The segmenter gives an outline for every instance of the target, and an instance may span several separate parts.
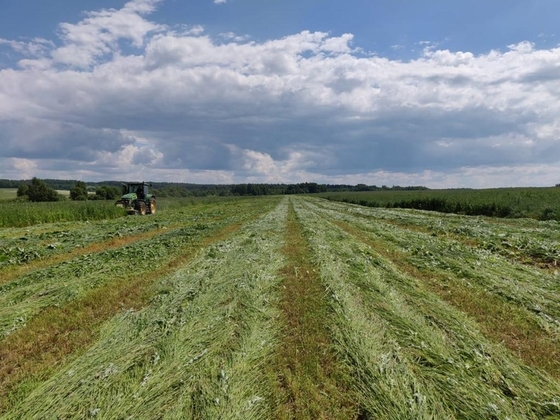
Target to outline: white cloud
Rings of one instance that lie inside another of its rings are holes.
[[[107,54],[112,54],[118,51],[118,40],[126,40],[139,49],[144,45],[144,39],[150,33],[164,30],[164,26],[150,22],[141,16],[153,12],[156,6],[161,0],[134,0],[129,2],[120,10],[106,9],[96,12],[88,12],[85,19],[77,24],[63,23],[59,25],[60,37],[65,45],[55,50],[51,56],[56,62],[82,68],[87,67],[94,64],[96,59]]]
[[[60,25],[60,46],[49,40],[14,41],[0,39],[0,43],[21,55],[19,67],[0,70],[0,153],[0,178],[16,172],[72,178],[82,175],[92,179],[130,179],[134,177],[205,182],[298,182],[302,181],[442,186],[512,185],[503,168],[517,173],[513,181],[546,186],[558,172],[553,169],[560,155],[560,48],[539,49],[528,41],[480,55],[465,51],[438,50],[434,44],[423,43],[424,51],[418,58],[405,62],[361,53],[354,45],[353,34],[334,35],[305,31],[278,39],[256,42],[229,32],[214,37],[196,24],[172,29],[147,19],[159,1],[129,1],[123,8],[89,12],[80,23]],[[14,162],[26,162],[34,164],[18,169]],[[553,176],[543,176],[548,169]]]
[[[17,41],[0,38],[0,45],[7,45],[10,47],[16,52],[25,56],[29,56],[33,57],[40,56],[44,55],[49,49],[54,47],[54,43],[50,41],[40,38],[35,38],[31,41],[27,42],[23,41]]]
[[[224,4],[228,1],[226,0],[214,0],[214,3],[217,4]]]
[[[28,159],[12,158],[11,159],[7,159],[6,166],[8,173],[13,175],[12,177],[8,176],[11,179],[29,179],[33,177],[35,173],[37,168],[37,164],[33,161]]]
[[[236,35],[235,33],[231,32],[227,32],[225,33],[221,33],[220,36],[225,39],[230,41],[234,41],[239,43],[242,42],[246,41],[251,38],[250,37],[249,35]]]

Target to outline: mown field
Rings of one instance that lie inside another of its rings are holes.
[[[331,200],[352,203],[372,207],[399,208],[410,208],[469,215],[480,215],[496,217],[519,218],[533,218],[539,220],[553,220],[560,221],[560,187],[536,188],[525,188],[474,189],[439,190],[384,190],[378,191],[322,193],[318,196]]]
[[[33,224],[0,228],[0,419],[55,418],[156,419],[560,419],[560,232],[556,221],[475,217],[411,210],[364,207],[312,197],[279,197],[175,202],[152,216]]]

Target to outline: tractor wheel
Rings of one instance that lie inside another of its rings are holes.
[[[144,202],[140,202],[138,206],[139,214],[141,215],[145,215],[146,213],[146,204]]]
[[[151,214],[155,214],[156,210],[156,200],[152,198],[150,201],[149,208],[149,213]]]

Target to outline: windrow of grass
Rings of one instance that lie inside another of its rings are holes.
[[[350,209],[344,206],[332,214],[341,228],[358,237],[394,263],[401,270],[421,280],[425,286],[475,319],[488,337],[503,344],[527,364],[544,370],[555,377],[560,379],[560,321],[557,313],[560,303],[556,273],[525,266],[486,248],[478,248],[474,245],[467,245],[468,241],[458,241],[453,237],[438,237],[387,223],[387,210]],[[330,206],[317,203],[327,214]],[[526,233],[531,238],[534,229],[528,229]],[[498,229],[504,229],[504,225],[497,225]],[[466,226],[471,222],[466,217]],[[417,218],[423,215],[413,215]]]
[[[317,203],[317,210],[329,213],[333,219],[349,222],[358,228],[367,236],[376,240],[380,240],[404,253],[404,261],[426,272],[438,273],[470,287],[478,287],[502,300],[510,302],[527,310],[544,330],[560,334],[560,284],[555,274],[514,262],[489,249],[467,245],[452,238],[438,237],[422,232],[406,229],[392,224],[375,222],[375,214],[383,213],[383,209],[370,209],[371,213],[365,217],[363,212],[357,213],[345,211],[349,208],[332,203],[333,207],[325,206],[325,201]]]
[[[286,257],[286,265],[281,272],[283,278],[280,305],[280,319],[283,326],[277,358],[270,366],[272,376],[277,378],[278,386],[276,419],[340,419],[349,420],[359,415],[357,400],[350,387],[351,379],[348,368],[338,360],[331,341],[329,328],[331,317],[326,297],[326,291],[321,282],[311,258],[306,239],[290,203],[285,232],[285,244],[282,251]]]
[[[160,227],[159,223],[154,223],[150,225],[144,225],[142,229],[127,232],[126,235],[116,234],[107,239],[99,241],[92,240],[88,237],[87,244],[74,246],[70,245],[65,246],[59,243],[51,244],[41,244],[24,248],[21,247],[9,248],[5,254],[12,254],[13,258],[8,259],[5,263],[0,276],[0,284],[6,283],[29,272],[44,268],[74,259],[78,257],[112,249],[116,249],[135,242],[153,239],[155,237],[162,234],[169,233],[168,229],[174,230],[178,229],[182,226],[178,224]],[[43,254],[39,252],[46,249],[55,251]],[[70,248],[66,251],[57,248]]]
[[[15,403],[11,410],[3,415],[4,419],[35,418],[143,418],[182,419],[186,418],[253,419],[273,418],[275,410],[274,379],[266,368],[278,346],[279,332],[280,270],[286,265],[282,251],[287,204],[285,200],[274,210],[243,227],[235,236],[203,249],[191,263],[158,280],[156,293],[148,306],[140,310],[128,310],[117,315],[104,325],[99,339],[81,355],[58,369],[53,375]]]
[[[26,395],[35,386],[50,375],[54,368],[72,355],[76,356],[96,340],[100,327],[105,321],[126,308],[142,308],[148,304],[154,293],[152,285],[159,278],[175,271],[177,267],[186,264],[200,248],[207,246],[232,234],[239,228],[240,224],[233,224],[219,230],[198,244],[192,244],[167,264],[143,276],[138,276],[128,281],[116,280],[108,283],[63,306],[51,307],[32,319],[25,327],[10,335],[0,343],[0,411],[5,410],[19,400],[21,395]]]
[[[338,351],[343,355],[355,379],[354,390],[358,395],[363,418],[383,419],[409,418],[422,419],[445,418],[483,419],[496,418],[525,419],[542,419],[560,415],[560,383],[549,376],[524,364],[502,345],[486,337],[480,330],[479,325],[462,311],[446,302],[424,285],[421,280],[401,270],[385,256],[377,252],[360,238],[341,229],[334,221],[345,219],[358,229],[383,230],[373,219],[362,225],[363,219],[350,219],[345,206],[319,206],[316,200],[296,198],[294,208],[304,228],[322,279],[330,293],[329,301],[335,316],[332,330]],[[420,245],[423,239],[407,237],[410,246]]]
[[[373,213],[358,207],[350,207],[355,214],[361,214],[365,217],[372,217],[413,230],[415,229],[435,236],[451,238],[467,244],[492,251],[510,259],[545,268],[557,269],[560,259],[560,231],[558,223],[554,221],[542,222],[531,219],[505,219],[481,217],[465,217],[457,215],[447,215],[433,212],[417,211],[387,210]]]
[[[0,268],[3,273],[13,267],[29,266],[31,262],[38,260],[43,261],[57,255],[66,255],[86,247],[143,234],[158,229],[167,229],[182,223],[187,220],[191,223],[206,223],[206,221],[223,218],[227,208],[245,205],[243,200],[225,199],[221,201],[200,199],[193,202],[189,200],[176,200],[166,201],[167,205],[155,214],[146,217],[134,216],[94,221],[80,221],[37,224],[23,228],[4,228],[0,230]]]
[[[125,281],[144,275],[160,266],[198,238],[210,235],[222,226],[240,221],[263,210],[257,206],[245,205],[241,206],[236,205],[227,207],[223,206],[223,211],[229,212],[229,217],[207,223],[193,222],[185,219],[184,226],[153,238],[129,244],[125,246],[100,252],[82,255],[74,259],[33,271],[0,285],[0,339],[24,326],[27,320],[48,307],[64,304],[114,279]]]

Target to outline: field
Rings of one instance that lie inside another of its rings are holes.
[[[159,419],[559,419],[560,415],[560,234],[557,221],[487,218],[413,210],[367,207],[304,196],[174,201],[153,215],[32,224],[0,228],[0,419],[46,418]]]
[[[12,200],[16,198],[17,196],[17,189],[1,188],[0,189],[0,201],[5,200]]]
[[[526,217],[541,220],[555,220],[560,221],[560,187],[550,187],[548,188],[508,188],[473,190],[469,189],[445,190],[389,190],[357,192],[345,192],[323,193],[318,196],[331,200],[352,203],[370,207],[409,208],[470,215],[481,215],[499,217],[517,218]]]
[[[74,221],[75,222],[96,221],[123,217],[127,212],[123,209],[115,206],[113,200],[90,201],[33,202],[17,202],[8,200],[0,201],[0,228],[11,227],[25,227],[43,223],[50,223]],[[158,199],[157,204],[159,210],[165,210],[184,206],[186,202],[190,204],[201,203],[207,203],[235,199],[233,198],[204,197],[200,198],[180,199],[170,198]]]

